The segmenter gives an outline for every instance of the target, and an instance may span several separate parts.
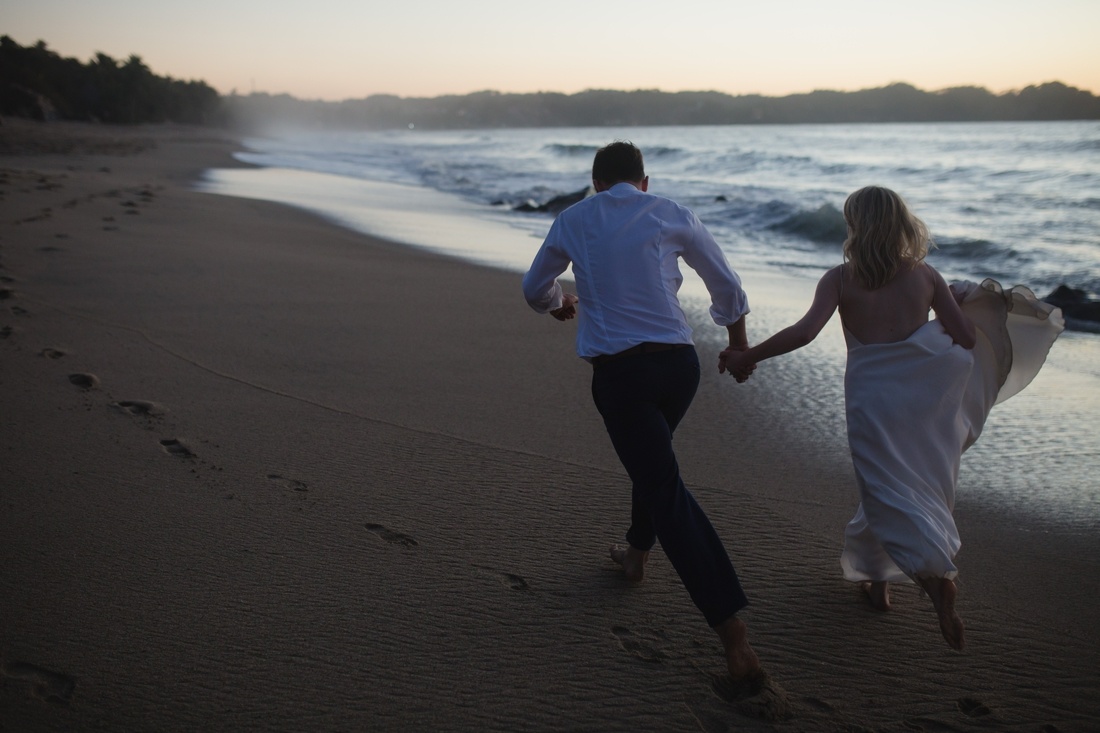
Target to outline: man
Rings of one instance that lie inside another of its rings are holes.
[[[531,307],[565,322],[578,316],[577,354],[593,364],[592,394],[618,456],[633,483],[631,521],[626,547],[612,547],[611,555],[631,582],[641,581],[650,550],[658,538],[691,597],[722,642],[730,674],[737,683],[759,677],[760,663],[747,638],[747,627],[735,614],[748,604],[735,571],[715,530],[681,479],[672,444],[673,432],[694,398],[701,372],[689,326],[676,295],[682,280],[677,261],[681,258],[700,274],[712,298],[711,315],[717,324],[728,328],[730,348],[747,349],[745,317],[749,307],[738,277],[730,268],[714,239],[691,211],[667,199],[650,194],[641,151],[629,142],[614,142],[596,152],[591,177],[596,194],[568,208],[558,216],[523,280],[524,296]],[[571,263],[579,296],[565,293],[556,279]]]

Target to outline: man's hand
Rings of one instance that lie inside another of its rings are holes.
[[[563,321],[575,318],[577,310],[576,307],[578,300],[577,296],[569,293],[565,293],[562,298],[563,302],[562,306],[556,309],[549,311],[549,314],[559,321]]]
[[[757,364],[747,361],[744,357],[744,353],[749,347],[745,345],[732,345],[719,353],[719,372],[724,373],[728,371],[739,383],[744,383],[755,370]]]

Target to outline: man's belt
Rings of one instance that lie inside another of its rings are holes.
[[[690,344],[673,344],[663,343],[643,342],[627,349],[623,351],[607,355],[599,355],[591,358],[591,364],[597,365],[636,355],[669,351],[685,348],[690,346]]]

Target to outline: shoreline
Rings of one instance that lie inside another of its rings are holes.
[[[1100,464],[1094,459],[1100,448],[1090,429],[1100,411],[1100,372],[1092,366],[1100,362],[1100,339],[1068,332],[1055,344],[1045,369],[1023,395],[996,409],[990,421],[989,436],[969,452],[963,467],[963,487],[974,485],[976,503],[1021,514],[1032,525],[1070,533],[1100,530],[1100,511],[1096,494],[1087,488]],[[291,205],[314,213],[351,230],[490,268],[523,274],[550,223],[541,231],[531,220],[432,189],[293,169],[263,168],[208,170],[199,188],[207,192]],[[847,451],[846,440],[835,441],[836,433],[843,433],[843,374],[847,351],[835,319],[812,347],[789,358],[803,363],[797,366],[772,364],[746,387],[752,390],[767,380],[774,383],[761,389],[785,397],[775,401],[775,408],[790,415],[783,419],[813,423],[813,429],[843,454]],[[751,296],[750,338],[761,338],[798,319],[807,307],[821,269],[750,266],[734,260]],[[700,279],[685,266],[681,300],[698,327],[696,333],[701,341],[717,338],[707,314],[709,300]],[[1035,476],[1042,476],[1042,502],[1035,502]],[[1063,453],[1066,444],[1076,445],[1076,455]],[[813,393],[788,399],[792,391]],[[812,386],[803,376],[814,372]]]
[[[531,313],[522,302],[516,276],[357,234],[296,208],[195,192],[188,187],[199,171],[231,160],[232,138],[188,128],[108,130],[65,126],[40,132],[156,143],[122,155],[89,144],[46,155],[4,155],[0,272],[10,293],[0,312],[3,402],[0,618],[0,723],[13,730],[105,729],[484,729],[716,730],[773,726],[723,698],[711,679],[722,667],[713,640],[663,557],[654,556],[645,584],[627,588],[605,553],[623,527],[626,483],[586,392],[588,369],[573,353],[573,330]],[[1087,582],[1100,564],[1095,538],[996,525],[989,507],[960,493],[961,607],[972,649],[961,656],[944,647],[928,602],[911,587],[896,591],[897,612],[873,614],[839,574],[840,533],[855,503],[849,460],[833,416],[805,429],[782,389],[814,375],[806,361],[793,360],[770,379],[739,391],[708,370],[676,441],[686,479],[716,525],[753,601],[745,616],[762,660],[788,694],[795,715],[781,730],[899,729],[916,721],[1086,731],[1099,719],[1095,588]],[[699,326],[700,359],[708,364],[718,328]],[[85,390],[69,381],[70,374],[93,374],[99,385]]]

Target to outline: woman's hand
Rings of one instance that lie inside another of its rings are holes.
[[[719,372],[724,373],[728,371],[739,383],[745,382],[756,368],[756,364],[748,360],[745,353],[749,346],[731,346],[719,353]]]

